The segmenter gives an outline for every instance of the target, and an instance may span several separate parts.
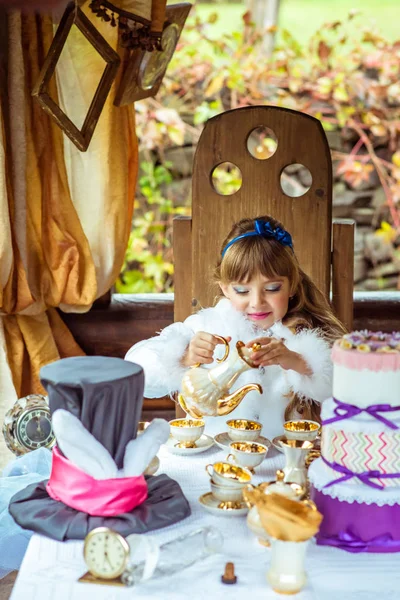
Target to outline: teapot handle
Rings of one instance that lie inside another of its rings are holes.
[[[216,359],[216,362],[220,363],[225,361],[229,355],[230,349],[228,341],[223,337],[215,334],[212,335],[219,340],[225,345],[225,349],[224,356],[220,359]],[[197,363],[192,366],[192,368],[196,368],[200,367],[202,363]]]
[[[225,346],[225,350],[224,355],[221,359],[216,359],[216,362],[220,363],[225,361],[228,358],[230,350],[229,344],[227,340],[223,337],[215,334],[213,334],[214,336],[215,337],[221,341]]]

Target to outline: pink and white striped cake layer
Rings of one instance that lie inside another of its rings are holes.
[[[378,471],[385,474],[400,473],[400,431],[390,432],[370,433],[351,432],[324,426],[321,446],[322,456],[331,463],[337,463],[356,473],[363,473],[367,471]],[[374,478],[373,482],[378,483],[386,487],[400,486],[400,476],[394,479]],[[357,485],[365,485],[355,476],[348,482]],[[338,478],[341,474],[334,471],[332,475]]]

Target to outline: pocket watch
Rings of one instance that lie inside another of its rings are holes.
[[[12,408],[6,413],[3,425],[3,433],[6,444],[11,451],[18,456],[42,447],[52,448],[56,441],[52,428],[50,411],[47,397],[39,394],[32,394],[17,400]]]
[[[126,539],[121,535],[115,531],[106,527],[98,527],[89,532],[85,539],[84,546],[84,558],[90,574],[98,579],[105,580],[115,579],[121,576],[126,568],[130,555],[130,547]]]

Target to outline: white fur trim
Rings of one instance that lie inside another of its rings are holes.
[[[215,307],[204,309],[186,319],[185,324],[195,331],[202,330],[213,334],[217,334],[225,337],[230,336],[233,344],[240,340],[246,343],[252,339],[263,336],[272,335],[272,328],[265,330],[258,328],[256,324],[250,321],[245,314],[235,309],[228,299],[222,298]]]
[[[145,379],[145,386],[144,395],[149,398],[156,397],[161,397],[179,389],[182,378],[187,369],[181,365],[181,359],[190,341],[194,334],[192,330],[183,323],[174,323],[161,331],[159,335],[134,345],[126,354],[125,359],[138,364],[144,369]]]
[[[278,366],[265,367],[265,373],[251,370],[241,375],[233,387],[235,389],[245,383],[260,382],[264,390],[262,398],[255,392],[251,392],[234,413],[247,414],[248,418],[260,418],[265,424],[267,434],[274,436],[280,434],[284,408],[288,401],[285,396],[291,390],[302,396],[320,401],[332,395],[332,368],[329,346],[315,330],[307,330],[296,335],[279,321],[268,330],[259,329],[240,312],[235,309],[228,299],[221,299],[215,307],[204,309],[186,319],[184,323],[174,323],[163,330],[160,335],[138,343],[129,350],[125,358],[142,366],[145,374],[145,396],[150,398],[163,396],[180,389],[181,380],[186,370],[180,363],[182,356],[194,333],[201,331],[233,338],[229,346],[233,347],[239,339],[245,343],[255,338],[265,336],[271,336],[284,339],[288,348],[302,355],[314,373],[311,377],[303,376],[293,371],[285,371]],[[217,346],[214,357],[222,357],[223,346]],[[205,368],[215,367],[213,363]]]
[[[163,330],[160,334],[160,338],[164,347],[157,346],[157,352],[160,362],[163,366],[168,383],[169,391],[179,390],[183,376],[187,370],[181,363],[182,357],[194,334],[194,333],[185,323],[174,323]]]
[[[317,330],[304,330],[296,335],[292,334],[284,341],[288,349],[301,355],[304,359],[312,371],[312,375],[308,376],[302,375],[292,370],[286,371],[287,380],[294,392],[320,402],[332,396],[332,375],[333,367],[331,359],[331,349],[329,345],[318,332]]]

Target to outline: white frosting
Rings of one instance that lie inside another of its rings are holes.
[[[308,477],[311,485],[316,489],[326,495],[336,499],[350,503],[354,502],[368,504],[376,504],[379,506],[400,504],[400,486],[395,488],[386,488],[383,490],[376,489],[367,485],[354,486],[350,483],[344,482],[333,485],[328,488],[323,487],[332,481],[341,477],[341,474],[332,470],[323,463],[322,459],[317,459],[313,461],[308,470]]]
[[[400,371],[375,372],[366,369],[359,371],[335,364],[333,375],[333,396],[340,401],[362,407],[366,407],[376,404],[383,404],[400,405]]]
[[[375,433],[379,434],[383,432],[400,434],[400,414],[400,410],[391,412],[382,412],[378,414],[387,420],[396,424],[399,428],[396,430],[386,425],[381,421],[365,412],[359,414],[350,418],[343,419],[323,426],[322,431],[323,436],[325,430],[341,430],[349,432]],[[328,399],[322,405],[321,416],[323,422],[335,416],[335,410],[339,405],[332,399]],[[359,403],[349,401],[348,403],[361,407]],[[377,404],[377,402],[372,402],[368,405]],[[400,398],[396,405],[400,405]],[[395,405],[392,401],[388,403]]]

